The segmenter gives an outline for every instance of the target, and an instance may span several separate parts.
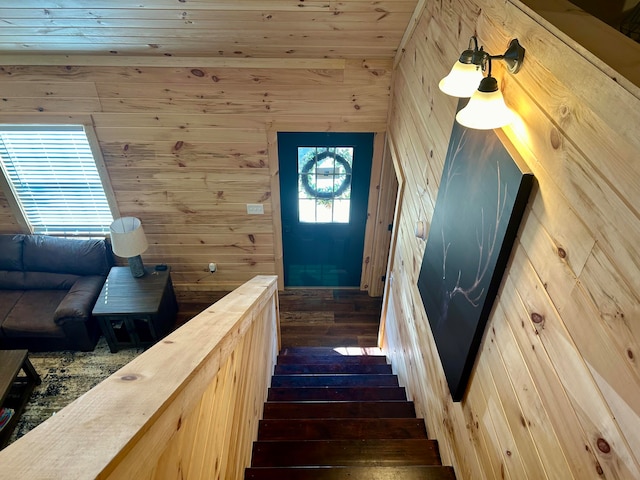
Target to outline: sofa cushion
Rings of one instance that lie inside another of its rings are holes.
[[[8,337],[29,337],[34,336],[57,337],[64,337],[64,330],[54,322],[54,313],[57,307],[66,295],[66,291],[60,290],[30,290],[24,292],[6,317],[1,327],[3,336]]]
[[[0,289],[19,290],[25,290],[25,272],[21,271],[14,271],[0,270]]]
[[[42,272],[36,272],[26,271],[24,274],[24,289],[27,290],[33,289],[38,290],[46,289],[59,290],[69,290],[81,276],[70,274]]]
[[[23,252],[23,241],[24,235],[3,234],[5,235],[0,235],[0,270],[19,271],[23,270],[23,264],[22,260]]]
[[[44,289],[69,290],[82,276],[67,274],[43,272],[24,272],[0,270],[0,289],[13,290],[27,290],[31,289],[40,290]]]
[[[79,240],[40,235],[29,235],[24,237],[23,248],[23,266],[26,271],[61,273],[80,275],[107,275],[111,265],[104,240]]]
[[[9,313],[23,294],[23,291],[19,290],[0,290],[0,325],[3,320]]]

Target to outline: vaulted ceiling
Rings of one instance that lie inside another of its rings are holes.
[[[394,56],[419,1],[414,0],[140,0],[136,2],[129,0],[22,0],[0,8],[0,55],[77,54],[112,56],[140,56],[302,58],[377,58]]]

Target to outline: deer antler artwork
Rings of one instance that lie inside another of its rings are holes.
[[[469,130],[454,124],[418,281],[418,286],[454,401],[461,398],[501,279],[534,178],[529,172],[524,173],[493,131]]]
[[[504,214],[508,196],[508,186],[502,184],[499,162],[496,162],[496,198],[494,218],[489,223],[485,217],[485,206],[477,205],[480,217],[480,225],[476,228],[477,264],[475,275],[472,280],[462,281],[462,269],[458,267],[456,281],[453,286],[447,286],[447,260],[451,242],[446,237],[446,222],[441,225],[440,232],[442,247],[442,286],[441,307],[437,322],[438,326],[447,318],[450,302],[456,296],[461,294],[472,307],[478,307],[481,299],[486,290],[482,285],[490,270],[499,238],[498,232]],[[466,130],[461,133],[460,139],[455,148],[451,153],[451,158],[445,167],[441,188],[443,189],[442,196],[445,202],[449,193],[449,189],[455,177],[462,175],[459,159],[460,154],[464,151],[464,147],[467,142]]]

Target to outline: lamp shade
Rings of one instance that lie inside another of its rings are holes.
[[[456,120],[462,125],[469,128],[485,130],[490,129],[500,128],[513,122],[514,118],[514,113],[506,105],[502,94],[499,90],[488,92],[477,90],[471,97],[467,105],[457,113]]]
[[[111,239],[113,251],[118,257],[128,258],[137,256],[144,252],[148,247],[148,243],[142,227],[141,222],[138,218],[132,217],[123,217],[113,221],[110,227]]]
[[[472,63],[462,63],[459,59],[451,69],[450,73],[439,82],[439,89],[444,93],[451,96],[463,98],[471,97],[476,90],[483,77],[483,73],[480,66]]]

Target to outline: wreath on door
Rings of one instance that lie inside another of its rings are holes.
[[[312,197],[324,199],[331,199],[340,197],[351,185],[351,180],[352,168],[348,161],[343,157],[335,152],[324,151],[311,157],[304,165],[301,172],[301,180],[304,191]],[[339,185],[334,184],[332,187],[320,189],[310,183],[311,171],[318,166],[319,163],[329,157],[332,157],[334,161],[343,167],[345,172],[343,176],[342,181]]]

